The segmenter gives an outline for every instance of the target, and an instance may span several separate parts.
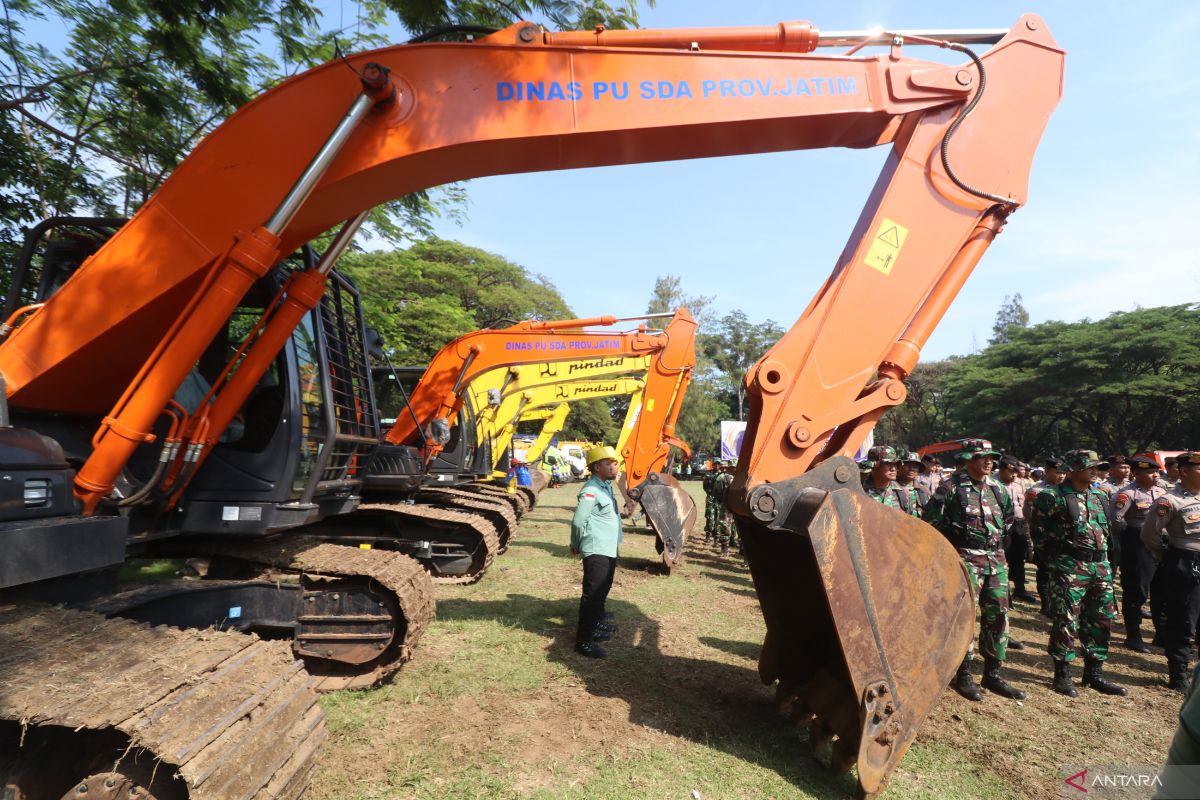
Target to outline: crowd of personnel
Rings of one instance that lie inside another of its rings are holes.
[[[1165,648],[1169,687],[1186,693],[1189,679],[1188,665],[1200,604],[1200,452],[1185,452],[1162,463],[1151,453],[1103,458],[1085,448],[1046,458],[1037,468],[997,451],[984,439],[965,439],[949,470],[935,457],[885,445],[872,447],[860,467],[864,490],[879,502],[920,518],[937,528],[954,545],[972,577],[981,618],[977,645],[973,643],[951,686],[968,700],[982,700],[982,688],[1018,701],[1026,695],[1003,678],[1000,671],[1008,650],[1025,646],[1009,636],[1008,613],[1013,600],[1036,603],[1052,623],[1047,648],[1054,663],[1053,690],[1071,697],[1077,696],[1071,671],[1079,643],[1085,665],[1081,684],[1106,695],[1124,695],[1127,691],[1106,678],[1103,671],[1116,612],[1114,572],[1119,574],[1125,635],[1124,646],[1139,653],[1153,652],[1142,636],[1143,622],[1150,620],[1156,632],[1151,644]],[[977,648],[984,660],[982,682],[976,684],[970,668]],[[1026,562],[1036,564],[1034,597],[1027,586]]]

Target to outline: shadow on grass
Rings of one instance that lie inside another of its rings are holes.
[[[577,557],[571,554],[570,549],[568,545],[532,539],[530,540],[523,540],[517,539],[512,543],[515,545],[532,548],[541,550],[553,556],[569,559],[577,559]]]
[[[705,645],[739,657],[749,659],[757,663],[761,649],[759,644],[748,642],[722,639],[711,637],[700,637],[699,641]]]
[[[540,523],[552,523],[559,524],[561,523],[561,519],[555,516],[539,516],[531,512],[522,517],[520,522],[523,523],[529,522]]]
[[[613,598],[607,605],[620,629],[603,647],[609,652],[606,660],[589,659],[574,653],[578,599],[549,600],[524,594],[509,593],[504,600],[447,599],[439,602],[438,615],[440,619],[494,621],[546,639],[548,659],[570,669],[593,696],[620,699],[629,705],[629,722],[704,745],[773,771],[800,790],[820,799],[853,797],[857,782],[852,775],[835,776],[813,758],[798,758],[797,746],[807,738],[775,710],[773,703],[761,687],[756,667],[663,654],[660,644],[660,625],[631,603]],[[744,659],[757,659],[758,645],[706,637],[705,644]]]
[[[1004,667],[1006,677],[1015,682],[1049,686],[1053,681],[1054,665],[1047,649],[1052,623],[1038,612],[1037,608],[1028,604],[1018,604],[1010,613],[1011,636],[1024,643],[1024,650],[1009,649]],[[1143,655],[1123,648],[1120,644],[1124,636],[1121,625],[1114,624],[1109,644],[1108,661],[1110,665],[1155,673],[1160,671],[1163,675],[1122,672],[1116,675],[1108,671],[1105,676],[1123,687],[1156,687],[1162,685],[1166,675],[1166,660],[1159,650]],[[1077,638],[1077,657],[1072,663],[1073,676],[1078,685],[1085,662],[1081,645]],[[981,661],[977,655],[976,670]]]
[[[707,578],[753,589],[753,583],[748,575],[727,574],[705,570],[700,573]]]

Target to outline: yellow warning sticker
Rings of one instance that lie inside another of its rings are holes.
[[[883,218],[869,246],[865,260],[866,264],[886,275],[890,275],[908,234],[909,229],[896,223],[888,218]]]
[[[368,543],[359,543],[359,549],[368,550],[372,549],[372,544]]]
[[[645,406],[647,411],[654,411],[655,400],[654,398],[647,398]]]

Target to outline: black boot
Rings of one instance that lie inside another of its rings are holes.
[[[1107,681],[1103,676],[1103,662],[1089,659],[1086,663],[1082,684],[1106,695],[1124,696],[1128,693],[1125,688]]]
[[[1169,658],[1168,663],[1169,677],[1168,688],[1178,691],[1182,693],[1186,694],[1188,690],[1190,682],[1187,662],[1179,662]]]
[[[1012,599],[1030,603],[1035,603],[1039,601],[1035,596],[1022,587],[1022,588],[1014,592],[1012,596]]]
[[[1127,636],[1123,646],[1136,652],[1143,653],[1151,652],[1150,648],[1143,641],[1140,629],[1140,625],[1132,625],[1127,622]]]
[[[1010,699],[1019,700],[1024,700],[1026,696],[1024,692],[1008,684],[1000,675],[1001,665],[999,661],[990,658],[985,660],[984,672],[981,684],[984,689]]]
[[[1024,644],[1019,640],[1010,637],[1008,644],[1008,649],[1019,651],[1023,651],[1025,648]]]
[[[982,692],[980,686],[974,682],[970,670],[970,660],[968,659],[962,662],[951,685],[953,689],[966,699],[977,702],[982,701]]]
[[[1071,676],[1070,662],[1055,660],[1055,675],[1052,687],[1056,692],[1073,698],[1079,695],[1073,684]]]

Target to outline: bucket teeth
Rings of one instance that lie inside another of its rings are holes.
[[[756,511],[738,518],[738,527],[767,627],[758,670],[765,683],[779,682],[775,703],[798,725],[809,724],[811,746],[819,750],[835,739],[830,766],[841,772],[856,764],[863,794],[880,792],[962,659],[971,638],[975,611],[969,580],[956,550],[936,530],[919,520],[878,503],[862,492],[851,460],[839,457],[800,477],[753,488],[745,506]]]

